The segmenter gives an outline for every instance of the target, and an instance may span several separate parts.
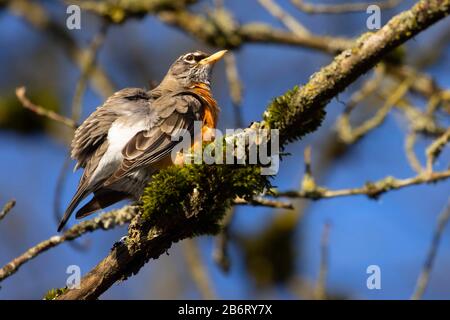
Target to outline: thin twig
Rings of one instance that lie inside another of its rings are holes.
[[[450,170],[441,172],[434,172],[430,174],[426,173],[420,174],[414,177],[403,179],[397,179],[390,176],[375,182],[367,182],[364,186],[357,188],[335,190],[331,190],[323,187],[317,187],[312,190],[278,192],[274,191],[271,193],[276,197],[301,198],[310,199],[314,200],[325,199],[348,196],[359,195],[365,195],[370,198],[377,198],[383,194],[391,190],[396,190],[414,185],[435,183],[450,178]]]
[[[258,0],[261,6],[263,6],[267,11],[281,22],[291,31],[295,34],[299,36],[309,35],[310,33],[306,27],[305,27],[296,19],[287,12],[273,0]]]
[[[373,5],[380,7],[380,9],[387,9],[392,8],[398,5],[402,0],[388,0],[371,3],[345,3],[333,5],[329,5],[313,4],[307,3],[303,0],[291,0],[294,5],[301,10],[309,14],[339,14],[353,12],[359,12],[367,10],[368,6]]]
[[[230,229],[233,219],[235,216],[236,211],[235,207],[232,207],[223,219],[221,232],[216,236],[215,247],[213,251],[213,258],[214,262],[218,265],[223,272],[227,273],[230,269],[231,263],[228,251],[228,245],[230,238]]]
[[[356,128],[352,128],[350,123],[349,114],[345,113],[338,119],[337,126],[338,133],[342,141],[348,144],[351,144],[356,142],[368,133],[382,124],[393,107],[407,94],[413,79],[405,79],[403,83],[396,87],[386,100],[381,108],[376,113],[373,117],[367,120],[357,127]]]
[[[57,42],[60,47],[66,52],[68,56],[77,66],[81,68],[83,61],[83,51],[72,36],[70,30],[66,30],[65,25],[64,26],[60,24],[60,19],[52,19],[51,15],[47,14],[43,6],[38,1],[24,1],[6,0],[5,2],[9,5],[9,9],[15,13],[38,30],[40,30],[46,35],[50,36],[52,40]],[[114,91],[115,87],[111,80],[105,72],[100,66],[95,66],[91,76],[93,87],[98,93],[105,98],[111,95]]]
[[[99,32],[93,39],[89,46],[83,54],[83,57],[80,68],[81,70],[81,74],[76,86],[74,97],[72,103],[72,121],[78,122],[80,119],[82,111],[82,101],[85,91],[87,87],[87,83],[95,69],[96,62],[98,53],[105,39],[107,30],[109,25],[105,23],[101,28]]]
[[[424,134],[428,136],[437,137],[441,136],[446,130],[439,125],[435,120],[433,115],[426,112],[422,112],[419,108],[412,105],[408,100],[403,98],[404,99],[399,100],[396,107],[402,112],[409,123],[410,130],[416,133]]]
[[[0,211],[0,221],[5,218],[7,214],[11,211],[11,209],[15,206],[16,202],[13,198],[12,200],[8,201]]]
[[[23,107],[41,116],[43,116],[60,123],[74,130],[77,126],[76,122],[53,111],[47,109],[43,107],[32,103],[25,95],[26,91],[26,87],[20,87],[16,89],[16,95],[20,102],[22,103]]]
[[[261,197],[254,197],[253,199],[248,201],[240,198],[235,199],[233,202],[236,205],[243,205],[260,206],[273,208],[288,209],[293,209],[293,205],[291,203],[287,202],[278,201]]]
[[[414,148],[417,140],[417,135],[416,133],[413,129],[411,132],[407,134],[405,142],[405,150],[408,161],[412,169],[413,169],[418,173],[419,173],[423,172],[423,168],[421,164],[416,155]]]
[[[379,66],[374,69],[374,74],[371,78],[364,82],[364,83],[360,89],[353,93],[350,99],[346,104],[345,113],[349,114],[356,106],[370,95],[377,90],[377,89],[381,84],[384,78],[386,71],[386,66],[383,62]]]
[[[315,289],[315,298],[318,300],[323,300],[327,298],[326,289],[326,283],[329,266],[329,236],[331,225],[329,222],[326,222],[323,228],[320,247],[320,258],[321,256],[320,264],[320,268],[319,275]]]
[[[441,238],[444,230],[450,218],[450,200],[446,207],[439,216],[436,228],[434,232],[433,237],[426,259],[422,270],[419,276],[417,281],[415,290],[411,298],[413,300],[420,300],[422,297],[428,285],[431,271],[434,263]]]
[[[187,239],[183,242],[185,247],[183,251],[185,255],[187,264],[193,279],[197,286],[203,298],[209,300],[215,299],[216,297],[205,265],[202,261],[200,252],[198,246],[198,244],[195,239]]]
[[[238,128],[243,126],[242,113],[242,109],[241,107],[242,101],[243,85],[239,75],[235,55],[232,51],[224,57],[225,66],[225,70],[227,78],[229,89],[230,96],[234,107],[235,114],[236,124],[235,124]]]
[[[433,171],[433,165],[437,158],[440,154],[442,151],[444,147],[450,140],[450,126],[443,135],[442,135],[437,139],[428,147],[426,151],[427,159],[427,172],[430,173]]]
[[[52,237],[47,240],[43,241],[29,249],[24,253],[11,261],[0,269],[0,282],[15,273],[22,265],[46,251],[67,241],[71,241],[81,236],[86,233],[95,231],[99,229],[108,230],[127,223],[137,214],[137,208],[132,206],[126,206],[126,207],[103,214],[95,218],[79,223],[68,230],[61,235],[57,235]]]

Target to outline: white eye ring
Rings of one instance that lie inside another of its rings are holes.
[[[195,63],[195,58],[193,54],[189,54],[184,58],[184,62],[185,61],[192,64],[193,63]]]

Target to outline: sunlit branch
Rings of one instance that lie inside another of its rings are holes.
[[[60,235],[56,235],[30,248],[21,255],[15,258],[0,269],[0,282],[17,272],[22,265],[46,251],[67,241],[71,241],[85,234],[86,233],[101,229],[104,230],[108,230],[127,223],[137,214],[137,207],[127,206],[126,207],[103,214],[97,217],[80,223],[72,227]]]
[[[15,199],[8,201],[3,207],[0,211],[0,221],[6,217],[6,216],[12,209],[14,207],[16,203]]]

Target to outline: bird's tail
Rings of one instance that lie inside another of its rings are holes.
[[[126,193],[112,190],[108,189],[101,189],[94,192],[94,197],[86,204],[82,208],[78,210],[76,214],[76,218],[79,219],[83,218],[99,210],[107,207],[113,204],[125,199],[130,196]]]
[[[57,231],[60,232],[67,222],[74,210],[78,205],[86,196],[88,193],[85,188],[79,188],[67,208],[62,219],[59,224]]]

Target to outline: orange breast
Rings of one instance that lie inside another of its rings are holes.
[[[211,92],[209,88],[206,84],[198,83],[193,86],[193,91],[200,96],[203,100],[203,113],[202,117],[203,125],[209,128],[216,128],[220,109],[218,108],[216,100],[212,96]]]

